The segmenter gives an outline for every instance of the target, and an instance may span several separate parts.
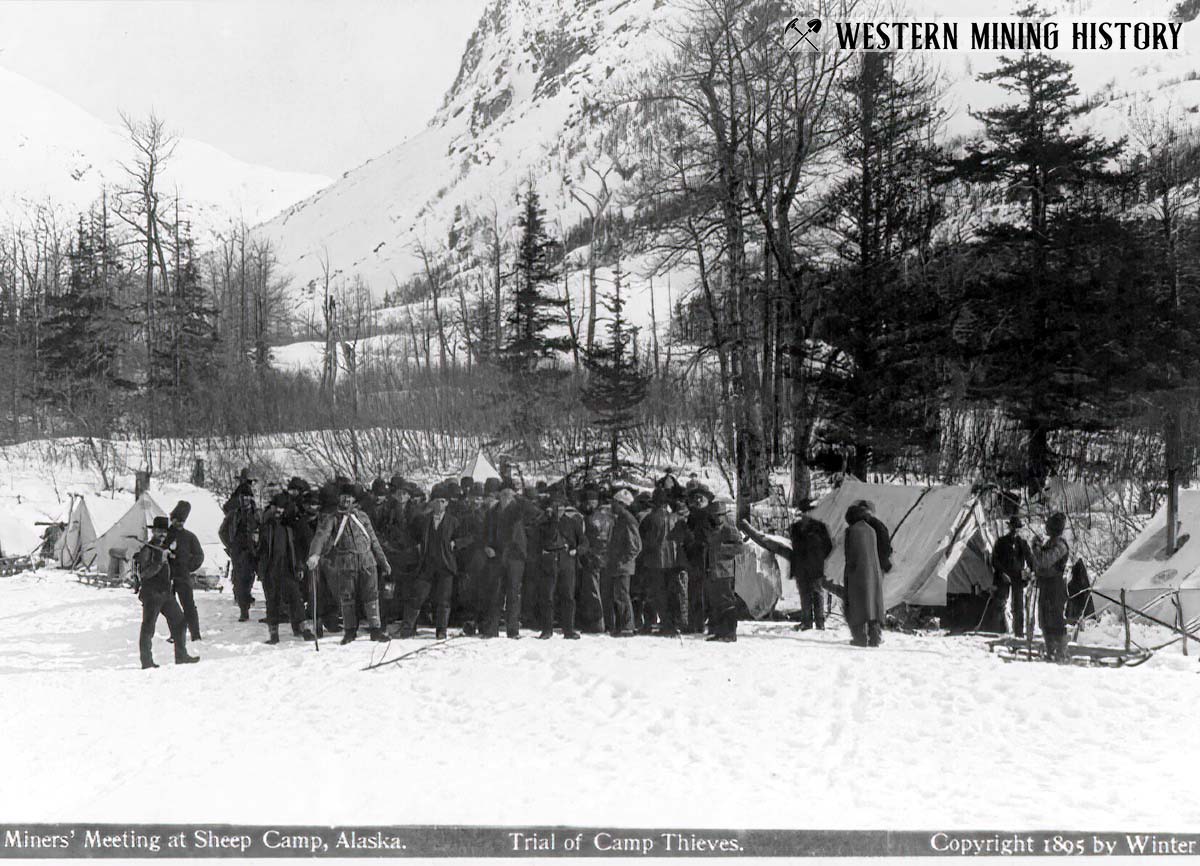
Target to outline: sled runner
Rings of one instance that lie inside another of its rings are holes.
[[[1125,666],[1136,666],[1148,660],[1152,654],[1150,650],[1139,648],[1126,649],[1111,647],[1090,646],[1072,643],[1068,643],[1066,647],[1070,663],[1086,666],[1120,667]],[[989,650],[995,653],[1004,661],[1045,661],[1045,647],[1041,640],[1029,641],[1025,638],[1007,637],[988,642]]]
[[[32,568],[32,563],[31,556],[22,556],[0,557],[0,576],[10,576]]]

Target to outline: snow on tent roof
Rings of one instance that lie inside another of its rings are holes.
[[[499,477],[499,472],[481,450],[476,452],[474,458],[467,461],[460,473],[461,477],[471,477],[473,481],[481,483],[492,477]]]
[[[991,540],[982,536],[987,530],[971,488],[964,486],[941,486],[933,487],[871,484],[847,479],[841,486],[821,500],[811,515],[827,524],[834,541],[834,549],[826,564],[826,578],[838,584],[843,583],[844,565],[845,513],[858,500],[869,500],[874,504],[876,517],[887,527],[892,537],[893,568],[884,578],[884,605],[887,610],[902,603],[937,606],[946,604],[947,592],[969,592],[971,586],[989,587],[993,580],[985,554]]]
[[[1121,590],[1125,590],[1127,603],[1168,622],[1175,622],[1174,591],[1180,589],[1179,599],[1186,623],[1200,616],[1200,490],[1180,490],[1179,495],[1179,537],[1183,542],[1171,556],[1166,555],[1167,524],[1165,507],[1159,509],[1135,539],[1095,582],[1093,588],[1115,599],[1119,599]],[[1097,613],[1114,606],[1112,602],[1095,595],[1094,602]]]

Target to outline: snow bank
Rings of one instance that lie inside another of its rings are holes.
[[[1200,762],[1200,743],[1190,735],[1196,714],[1196,659],[1167,654],[1135,669],[1107,670],[998,661],[980,639],[887,633],[881,650],[853,649],[842,630],[796,633],[785,623],[747,623],[733,646],[692,639],[459,640],[371,673],[360,669],[385,650],[364,640],[346,647],[324,642],[319,650],[286,636],[281,647],[265,647],[266,629],[255,620],[239,624],[230,593],[197,593],[204,641],[192,647],[204,660],[196,666],[174,668],[161,622],[154,648],[161,670],[142,672],[137,661],[138,603],[127,590],[91,589],[56,571],[0,579],[0,689],[22,699],[0,702],[6,775],[22,782],[0,788],[0,812],[10,821],[146,821],[654,825],[742,827],[960,829],[985,827],[1111,829],[1114,825],[1194,832],[1200,830],[1200,801],[1185,796]],[[389,645],[389,658],[431,642],[425,637]]]

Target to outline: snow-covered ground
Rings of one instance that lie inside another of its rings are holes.
[[[1035,828],[1200,830],[1200,801],[1187,795],[1200,762],[1196,657],[1168,651],[1137,669],[1109,670],[1002,662],[988,654],[981,638],[887,634],[880,650],[849,647],[844,629],[796,634],[787,623],[744,623],[738,643],[586,636],[580,642],[458,639],[377,671],[361,670],[386,649],[368,642],[314,646],[286,636],[279,647],[264,646],[265,626],[238,622],[230,593],[197,593],[204,640],[194,646],[201,664],[175,668],[162,621],[154,650],[162,669],[140,671],[136,649],[140,605],[128,590],[87,588],[60,571],[0,578],[0,691],[0,746],[6,777],[22,783],[0,786],[0,813],[8,820],[533,824],[779,828]],[[386,646],[389,659],[431,642],[428,636]]]

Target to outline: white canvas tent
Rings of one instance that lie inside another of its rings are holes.
[[[191,506],[191,511],[185,525],[188,530],[195,534],[200,542],[205,554],[204,564],[195,573],[212,576],[225,575],[229,558],[217,533],[224,518],[221,502],[213,492],[190,484],[173,484],[153,485],[151,489],[156,500],[169,512],[179,500],[187,500]]]
[[[753,618],[760,619],[768,615],[781,598],[783,589],[780,570],[773,554],[758,555],[765,552],[752,543],[746,545],[735,562],[735,592],[742,599]]]
[[[475,456],[466,463],[460,473],[460,477],[470,477],[474,482],[483,483],[489,478],[500,478],[500,473],[481,450],[476,452]]]
[[[834,540],[834,550],[826,564],[826,577],[841,585],[844,571],[845,513],[859,499],[873,502],[876,516],[888,529],[892,537],[893,569],[884,576],[884,603],[887,610],[902,603],[933,606],[945,606],[948,594],[970,593],[973,587],[991,588],[992,578],[988,554],[995,539],[995,531],[984,518],[982,507],[968,486],[917,486],[870,484],[848,479],[837,489],[822,499],[810,515],[826,523]]]
[[[129,497],[113,499],[92,495],[78,495],[73,498],[67,525],[56,547],[56,556],[61,567],[70,568],[81,566],[90,570],[107,571],[112,551],[126,551],[147,537],[147,526],[154,517],[167,514],[149,493],[144,493],[136,501]]]
[[[1185,623],[1200,618],[1200,490],[1180,490],[1179,495],[1179,538],[1183,543],[1168,557],[1166,550],[1167,523],[1165,506],[1157,512],[1136,538],[1095,582],[1093,588],[1117,600],[1124,589],[1127,603],[1167,622],[1176,622],[1175,591],[1179,589],[1179,599]],[[1119,606],[1098,596],[1093,596],[1096,613]]]

